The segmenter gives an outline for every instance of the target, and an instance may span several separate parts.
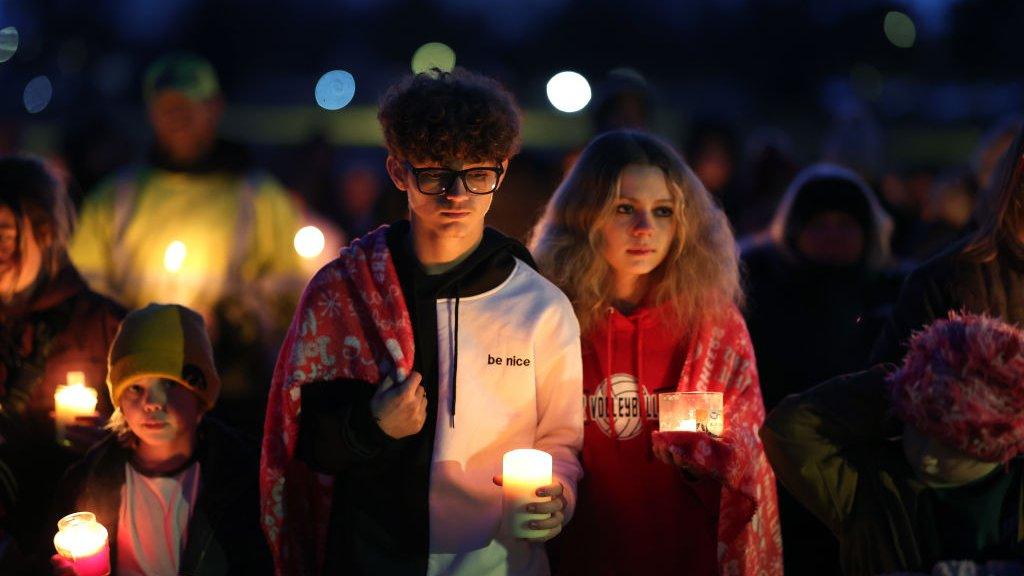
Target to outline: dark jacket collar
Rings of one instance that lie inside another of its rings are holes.
[[[399,277],[403,284],[410,281],[416,286],[415,291],[417,295],[425,297],[468,297],[486,292],[498,286],[508,278],[515,266],[515,259],[520,259],[536,270],[536,264],[527,249],[519,242],[490,227],[485,228],[482,240],[475,250],[462,262],[452,269],[440,275],[427,275],[413,252],[409,238],[412,226],[408,220],[400,220],[389,227],[387,241]]]

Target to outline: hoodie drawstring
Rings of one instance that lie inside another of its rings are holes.
[[[612,376],[613,372],[612,367],[612,340],[614,308],[609,307],[606,312],[607,317],[606,324],[606,375],[605,381],[606,385],[605,398],[607,420],[609,424],[610,436],[616,440],[616,447],[618,447],[618,436],[615,423],[614,404],[614,396],[612,386]]]
[[[616,428],[616,408],[614,394],[612,386],[613,338],[615,309],[610,306],[607,310],[606,337],[605,345],[607,362],[604,367],[606,372],[605,376],[606,412],[611,435],[618,441],[618,434]],[[636,332],[634,339],[636,362],[636,387],[638,416],[641,437],[647,429],[646,422],[647,405],[645,401],[643,384],[645,380],[644,375],[643,334],[642,330],[643,314],[642,311],[635,320],[627,317]],[[647,454],[648,459],[653,458],[653,452],[649,450]]]
[[[453,346],[452,369],[450,401],[450,427],[455,428],[456,397],[457,391],[458,349],[459,317],[460,297],[458,284],[454,283],[455,299],[455,317],[453,333]]]

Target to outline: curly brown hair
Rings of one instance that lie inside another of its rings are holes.
[[[512,94],[493,79],[457,67],[450,72],[435,69],[405,78],[389,88],[381,99],[378,114],[389,154],[404,161],[438,161],[444,164],[501,161],[514,155],[520,148],[520,111]]]

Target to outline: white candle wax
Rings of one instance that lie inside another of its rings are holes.
[[[96,390],[85,385],[84,372],[68,372],[67,377],[67,385],[57,387],[55,394],[55,420],[57,441],[62,443],[65,439],[66,427],[75,423],[76,416],[89,416],[94,414],[98,398]]]
[[[550,501],[550,497],[538,497],[535,492],[538,488],[552,484],[552,456],[542,451],[531,449],[518,449],[506,453],[503,458],[503,496],[505,519],[511,534],[518,538],[536,538],[545,536],[550,531],[546,529],[538,530],[527,529],[524,525],[530,521],[548,519],[551,514],[532,514],[525,511],[528,504]]]
[[[73,562],[76,576],[108,576],[110,572],[108,536],[106,528],[95,520],[95,515],[89,512],[76,512],[61,519],[58,523],[58,531],[54,538],[54,545],[59,555]]]

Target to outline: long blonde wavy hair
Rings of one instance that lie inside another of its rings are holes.
[[[630,165],[655,166],[663,172],[673,198],[675,234],[664,261],[650,273],[647,301],[657,306],[671,301],[678,323],[690,325],[722,311],[725,306],[742,305],[743,299],[734,238],[726,217],[697,178],[672,146],[656,136],[637,131],[613,131],[598,136],[589,143],[553,195],[531,236],[530,248],[543,274],[565,292],[573,304],[584,333],[597,322],[611,303],[612,280],[610,267],[601,255],[603,226],[613,214],[622,172]]]

